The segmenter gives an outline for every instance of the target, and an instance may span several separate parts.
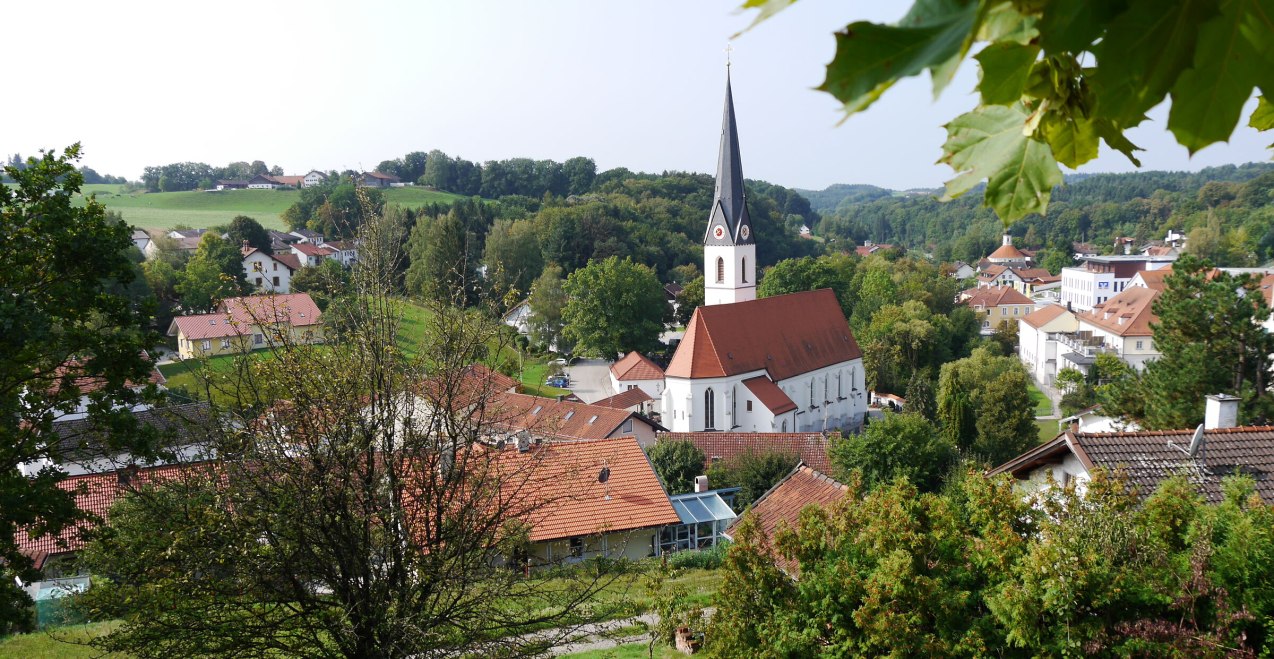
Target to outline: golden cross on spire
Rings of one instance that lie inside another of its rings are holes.
[[[733,49],[731,44],[728,43],[724,50],[727,56],[727,67],[730,67],[731,63],[730,59],[731,53]]]

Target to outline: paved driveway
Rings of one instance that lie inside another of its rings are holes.
[[[615,395],[610,382],[609,369],[611,363],[605,360],[597,359],[579,360],[565,369],[572,381],[572,391],[584,401],[590,403]]]

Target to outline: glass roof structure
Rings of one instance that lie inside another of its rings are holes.
[[[693,524],[733,520],[736,516],[730,507],[715,491],[710,491],[675,495],[669,497],[670,501],[681,520],[682,524]]]

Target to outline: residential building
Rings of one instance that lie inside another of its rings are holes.
[[[747,454],[757,455],[774,452],[787,454],[799,459],[803,463],[821,471],[831,471],[831,466],[828,453],[831,440],[829,435],[818,432],[788,433],[741,432],[659,432],[656,441],[689,441],[702,451],[705,457],[704,473],[716,463],[727,463]]]
[[[362,178],[361,185],[365,187],[382,188],[392,187],[396,184],[400,183],[399,177],[377,171],[372,171],[364,174]]]
[[[152,242],[149,233],[142,229],[133,228],[132,233],[132,241],[134,246],[145,254],[149,246]]]
[[[306,188],[321,185],[327,181],[327,175],[316,170],[312,170],[302,177],[302,187]]]
[[[957,261],[952,264],[951,276],[956,279],[961,280],[968,280],[978,275],[977,270],[972,266],[961,261]]]
[[[878,244],[871,241],[864,241],[863,245],[855,247],[855,253],[859,256],[864,258],[880,251],[894,249],[895,246],[890,244]]]
[[[492,390],[482,411],[483,421],[494,429],[493,442],[507,436],[538,438],[542,440],[588,440],[633,437],[642,447],[655,444],[657,432],[667,429],[643,415],[627,410],[568,400],[564,397],[550,398]]]
[[[751,432],[817,431],[859,426],[866,409],[862,356],[835,295],[828,289],[756,299],[756,244],[745,196],[738,136],[730,85],[728,78],[714,197],[704,238],[705,305],[696,309],[665,373],[665,387],[662,393],[662,421],[677,431],[717,430]]]
[[[323,244],[324,240],[323,236],[306,228],[298,228],[289,233],[300,240],[296,242],[318,245]]]
[[[980,321],[982,335],[991,335],[998,326],[1016,322],[1034,310],[1034,302],[1011,286],[998,286],[994,287],[980,287],[962,291],[960,303],[966,305],[976,313]]]
[[[663,369],[646,357],[634,350],[610,366],[609,372],[612,389],[617,392],[633,389],[640,389],[656,400],[661,398],[665,387],[665,374]]]
[[[1074,334],[1078,329],[1078,322],[1075,315],[1060,305],[1047,305],[1018,319],[1019,337],[1018,348],[1019,358],[1032,376],[1037,382],[1051,386],[1058,372],[1058,334]]]
[[[174,463],[185,463],[211,458],[211,444],[198,432],[213,422],[209,405],[203,401],[162,407],[139,406],[132,410],[139,426],[154,428],[158,433],[162,446],[170,455],[163,458],[147,459],[111,448],[110,429],[100,425],[83,415],[60,419],[53,424],[52,431],[56,438],[58,462],[54,463],[48,456],[18,465],[18,472],[26,477],[35,477],[42,469],[56,469],[69,476],[97,473],[111,472],[134,465],[153,466]]]
[[[1149,496],[1162,482],[1176,475],[1185,475],[1206,502],[1215,504],[1223,499],[1222,482],[1226,476],[1241,473],[1254,478],[1256,492],[1266,504],[1274,504],[1274,426],[1236,426],[1239,398],[1222,394],[1207,396],[1204,423],[1193,429],[1102,433],[1083,432],[1073,428],[991,470],[990,475],[1006,473],[1014,477],[1023,491],[1033,492],[1047,487],[1050,479],[1057,485],[1075,485],[1081,492],[1097,468],[1110,472],[1118,470],[1126,476],[1142,498]]]
[[[274,177],[267,174],[259,174],[248,180],[247,189],[274,189],[282,186]]]
[[[755,519],[763,537],[769,539],[772,548],[775,534],[780,527],[795,528],[802,510],[811,505],[828,508],[847,497],[849,487],[801,462],[786,476],[753,503],[749,509],[723,532],[726,537],[733,539],[739,524],[746,518]],[[776,567],[795,579],[799,574],[799,564],[772,554]]]
[[[333,251],[328,256],[328,258],[335,260],[345,267],[350,269],[358,260],[358,253],[357,244],[351,240],[345,240],[341,241],[335,241],[323,242],[320,246]]]
[[[238,354],[279,344],[286,341],[298,344],[322,343],[323,337],[320,311],[308,294],[267,295],[233,298],[221,302],[214,313],[175,317],[168,328],[168,335],[177,337],[178,354],[182,359],[201,358],[227,354]]]
[[[291,276],[301,267],[299,259],[290,252],[278,254],[268,254],[256,248],[249,246],[245,239],[241,251],[243,258],[243,265],[246,281],[255,287],[256,293],[290,293]]]
[[[529,320],[532,314],[528,299],[524,299],[504,314],[502,319],[505,324],[516,329],[518,333],[525,335],[530,333]]]
[[[1039,291],[1060,287],[1060,276],[1050,274],[1046,269],[1006,265],[990,265],[977,275],[978,286],[983,287],[1010,286],[1027,296],[1031,296]]]
[[[655,413],[653,402],[657,400],[640,388],[631,388],[609,397],[594,401],[592,405],[630,411],[647,416],[650,416]]]
[[[217,180],[214,189],[219,191],[223,190],[242,189],[248,188],[248,181],[244,180]]]
[[[1089,311],[1077,314],[1077,333],[1084,342],[1097,345],[1103,351],[1111,352],[1139,371],[1144,369],[1145,363],[1160,356],[1154,345],[1151,325],[1159,320],[1153,311],[1153,303],[1162,292],[1153,288],[1138,286],[1129,288]],[[1080,370],[1087,373],[1087,367],[1091,362],[1084,363],[1063,354],[1063,362],[1070,360]]]
[[[277,253],[290,252],[290,246],[303,240],[303,238],[293,233],[286,233],[270,229],[272,230],[266,230],[271,242],[271,249]]]
[[[329,247],[305,242],[299,242],[291,245],[291,251],[299,260],[301,267],[315,267],[321,264],[325,259],[332,258],[338,251]]]
[[[299,188],[303,186],[304,176],[271,176],[272,179],[281,187]]]
[[[1082,266],[1062,268],[1061,277],[1060,302],[1076,311],[1086,311],[1118,294],[1127,288],[1133,276],[1142,271],[1160,269],[1169,266],[1176,260],[1176,256],[1115,255],[1084,257]]]

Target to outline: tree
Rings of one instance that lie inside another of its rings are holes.
[[[325,311],[333,300],[347,293],[351,284],[351,273],[337,261],[325,258],[318,266],[302,268],[294,274],[291,280],[291,289],[296,292],[309,293],[321,310]]]
[[[834,443],[829,451],[829,456],[840,477],[846,481],[850,472],[858,472],[864,486],[869,489],[903,478],[925,492],[935,491],[939,487],[946,472],[954,463],[957,454],[956,447],[938,433],[934,425],[918,413],[912,412],[901,414],[886,412],[884,419],[870,424],[863,433],[847,436]]]
[[[531,337],[539,345],[567,355],[573,352],[574,342],[564,333],[565,323],[563,313],[567,303],[561,268],[554,264],[549,264],[532,286],[529,301],[532,314],[528,321]]]
[[[580,348],[608,358],[635,350],[645,352],[657,349],[666,319],[670,312],[662,286],[652,270],[627,258],[623,260],[613,256],[603,261],[592,261],[585,267],[570,274],[563,287],[567,300],[563,312],[564,334],[575,340]]]
[[[907,411],[918,414],[931,422],[937,421],[937,406],[934,388],[933,370],[926,368],[914,372],[908,384],[905,395],[906,402],[905,407]]]
[[[514,292],[516,296],[522,297],[529,293],[532,283],[540,276],[544,264],[533,222],[526,220],[517,221],[497,220],[486,238],[483,261],[487,268],[492,290],[503,292]]]
[[[747,506],[753,503],[791,471],[799,463],[799,457],[792,452],[781,450],[758,451],[748,450],[728,459],[714,463],[709,469],[708,476],[713,487],[736,487],[741,488],[735,497],[734,504],[736,510],[741,512]]]
[[[696,309],[704,305],[706,285],[704,278],[701,274],[687,281],[680,292],[676,295],[675,300],[677,306],[675,314],[675,322],[680,326],[684,327],[688,325]]]
[[[135,494],[123,497],[84,555],[91,570],[113,578],[98,581],[82,602],[95,619],[120,618],[122,624],[94,642],[98,649],[141,657],[202,656],[412,657],[435,656],[531,656],[542,654],[579,625],[621,614],[623,602],[597,602],[601,588],[625,588],[626,561],[594,561],[572,570],[565,552],[536,564],[553,570],[553,579],[529,578],[518,567],[528,559],[529,530],[552,506],[596,480],[596,466],[541,459],[544,451],[561,450],[548,443],[524,452],[487,442],[511,421],[490,381],[474,376],[472,365],[484,355],[501,353],[508,334],[493,315],[430,301],[418,357],[406,358],[399,349],[399,303],[392,294],[402,230],[374,217],[360,230],[361,258],[349,304],[329,313],[347,315],[342,339],[323,346],[296,344],[283,337],[257,358],[243,357],[230,372],[237,395],[234,404],[215,408],[208,439],[219,460],[186,466],[168,479],[138,480]]]
[[[696,477],[705,473],[704,467],[706,459],[702,451],[690,440],[662,440],[648,448],[646,452],[652,466],[670,494],[678,494],[693,491]]]
[[[1085,383],[1085,377],[1083,373],[1073,368],[1068,367],[1060,370],[1055,379],[1055,384],[1065,392],[1069,392],[1077,389]]]
[[[266,229],[257,221],[250,217],[240,215],[233,218],[227,230],[227,240],[231,246],[241,246],[245,243],[267,254],[272,254],[272,242]]]
[[[762,298],[785,294],[829,288],[834,291],[846,316],[851,315],[856,301],[852,293],[853,264],[845,257],[826,257],[808,257],[780,261],[764,272],[757,290],[758,296]]]
[[[63,456],[59,442],[49,442],[56,418],[75,411],[86,396],[90,420],[112,431],[106,434],[107,450],[122,450],[140,458],[155,455],[154,437],[137,428],[129,406],[154,399],[153,387],[138,392],[129,384],[147,382],[152,364],[141,355],[159,339],[149,328],[149,308],[129,299],[126,290],[138,272],[128,253],[132,248],[129,226],[108,218],[103,206],[90,196],[85,202],[77,198],[82,179],[74,167],[80,152],[78,143],[59,153],[49,152],[3,171],[15,184],[0,187],[0,289],[6,292],[0,298],[0,431],[0,543],[0,635],[17,628],[28,619],[30,599],[14,586],[14,577],[34,580],[31,558],[18,552],[17,533],[56,534],[87,516],[75,507],[73,493],[58,486]],[[29,478],[17,472],[18,465],[46,460],[54,465]]]
[[[1125,132],[1146,120],[1146,112],[1171,95],[1168,129],[1192,152],[1230,137],[1255,86],[1266,94],[1271,82],[1267,74],[1274,61],[1266,39],[1270,26],[1267,9],[1257,4],[1224,2],[1110,3],[1080,10],[1064,0],[1047,0],[1029,3],[917,3],[896,26],[854,21],[835,35],[836,50],[821,88],[842,102],[847,115],[867,109],[898,80],[929,71],[936,94],[942,92],[970,52],[977,51],[981,105],[949,122],[943,160],[958,173],[946,186],[946,197],[957,197],[987,180],[984,199],[1006,225],[1046,208],[1053,188],[1063,182],[1059,163],[1074,169],[1096,157],[1102,141],[1140,166]],[[1274,127],[1274,110],[1264,94],[1248,122],[1261,131]],[[748,3],[744,8],[760,8],[758,23],[792,3]]]
[[[938,415],[944,437],[963,451],[970,452],[979,459],[998,464],[1016,455],[1035,443],[1038,431],[1034,424],[1034,408],[1029,396],[1027,375],[1015,356],[995,356],[988,347],[980,347],[969,357],[943,365],[940,373],[937,399]]]
[[[455,301],[461,304],[471,303],[476,299],[477,285],[475,244],[476,238],[466,231],[456,211],[452,210],[445,215],[429,221],[418,221],[412,232],[409,244],[410,265],[406,275],[406,286],[409,293],[426,298]]]
[[[239,295],[248,290],[240,249],[223,240],[212,231],[204,234],[196,251],[187,263],[175,291],[180,295],[183,309],[199,313],[211,312],[221,300]]]

